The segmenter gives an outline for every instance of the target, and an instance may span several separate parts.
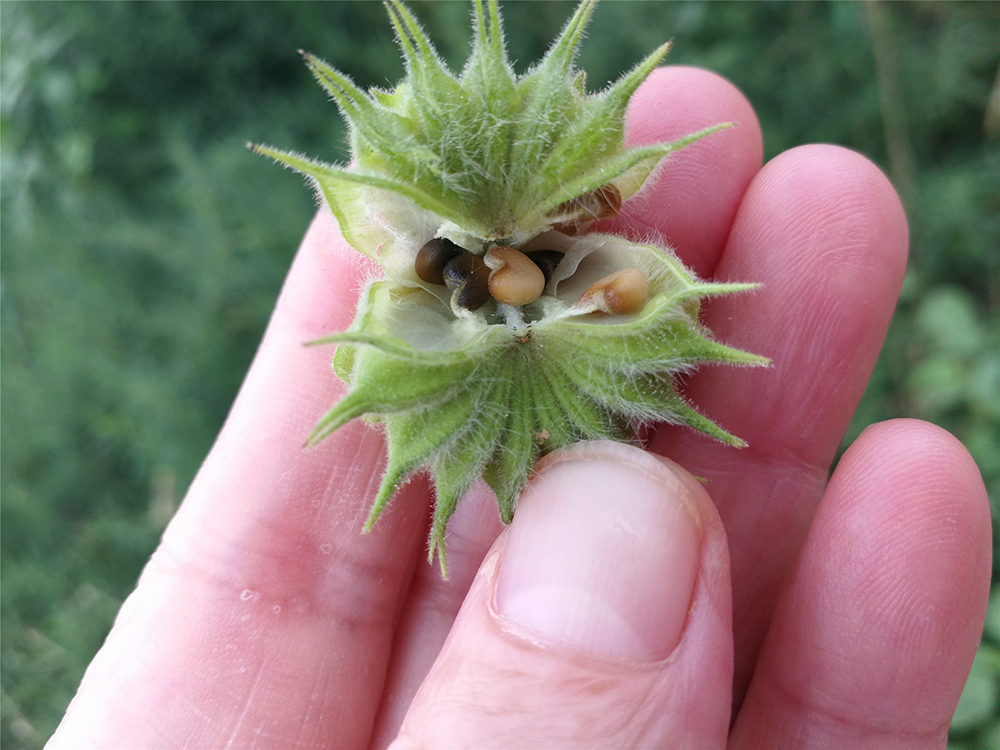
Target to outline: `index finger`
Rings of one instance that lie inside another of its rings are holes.
[[[360,423],[349,424],[315,449],[302,449],[306,435],[343,389],[330,367],[330,349],[303,347],[303,343],[349,325],[365,270],[337,231],[329,211],[322,210],[310,228],[287,279],[259,351],[221,433],[134,592],[125,603],[110,637],[93,661],[51,747],[248,746],[257,742],[283,748],[326,746],[333,738],[345,747],[367,744],[386,668],[396,614],[408,574],[423,549],[429,491],[418,481],[410,485],[371,535],[360,533],[381,474],[384,454],[381,435]]]

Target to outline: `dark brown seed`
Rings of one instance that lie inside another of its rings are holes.
[[[527,253],[527,257],[535,263],[543,273],[546,286],[550,282],[552,274],[559,263],[563,258],[564,254],[555,250],[539,250]]]
[[[449,240],[442,238],[434,238],[425,244],[418,252],[415,263],[415,271],[419,278],[427,283],[439,285],[445,284],[443,273],[445,267],[449,262],[463,253],[463,249]]]
[[[450,260],[443,268],[443,278],[445,285],[452,289],[458,290],[457,303],[460,307],[469,310],[476,310],[491,299],[488,283],[490,274],[490,270],[481,256],[466,253]]]

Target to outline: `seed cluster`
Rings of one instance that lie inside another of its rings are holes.
[[[563,257],[563,252],[548,249],[525,252],[512,247],[498,246],[491,248],[484,257],[467,251],[446,238],[435,238],[423,245],[417,254],[414,267],[418,277],[426,283],[445,286],[457,291],[456,303],[467,310],[476,311],[492,298],[498,302],[513,306],[523,306],[537,300],[548,283],[555,268]]]
[[[507,246],[494,246],[483,256],[467,251],[448,239],[434,238],[421,247],[417,254],[414,267],[417,275],[425,283],[445,286],[455,292],[455,302],[464,309],[475,311],[492,299],[502,304],[517,307],[528,305],[539,298],[550,281],[570,242],[564,233],[548,232],[531,240],[520,249]],[[648,280],[641,270],[630,266],[607,276],[588,287],[576,305],[598,312],[620,315],[632,313],[642,308],[648,296]],[[613,186],[606,186],[577,200],[589,200],[598,218],[615,214],[620,206],[620,195]],[[600,202],[608,203],[603,209],[598,206]],[[552,249],[553,244],[561,249]]]

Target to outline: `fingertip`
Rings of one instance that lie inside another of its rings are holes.
[[[582,650],[601,658],[655,661],[667,658],[681,638],[701,565],[705,521],[701,508],[707,504],[703,488],[691,482],[688,473],[631,446],[588,441],[549,455],[539,466],[537,474],[522,496],[502,554],[495,598],[497,611],[506,623],[557,645]],[[651,581],[656,581],[656,596],[650,597]]]
[[[849,460],[859,453],[867,458],[865,464],[870,472],[885,473],[908,480],[907,484],[921,493],[936,494],[940,500],[951,497],[973,509],[988,512],[989,506],[986,488],[979,469],[965,445],[949,431],[935,424],[917,419],[902,418],[883,421],[867,427],[844,455]]]
[[[762,164],[763,144],[759,122],[749,101],[731,82],[712,72],[694,67],[666,66],[655,70],[636,92],[630,104],[627,120],[627,144],[638,145],[671,141],[710,126],[730,121],[736,124],[701,140],[672,155],[643,192],[629,203],[614,227],[646,240],[651,231],[674,247],[689,266],[700,276],[709,277],[721,252],[743,193]]]
[[[976,597],[976,588],[988,588],[992,532],[989,499],[980,471],[968,450],[954,435],[939,426],[918,419],[893,419],[866,428],[840,461],[845,471],[835,473],[837,495],[862,501],[874,489],[883,501],[866,509],[873,525],[886,529],[901,528],[909,535],[911,546],[950,544],[967,570],[959,578],[967,596]],[[980,592],[984,608],[986,593]]]
[[[862,270],[868,269],[879,278],[889,277],[900,285],[908,256],[908,225],[901,201],[894,187],[881,169],[865,156],[848,148],[827,144],[809,144],[788,150],[768,162],[756,178],[741,211],[766,222],[768,236],[779,237],[795,226],[808,226],[817,233],[825,233],[840,240],[830,246],[830,250],[837,253],[841,263]],[[758,245],[758,254],[769,253],[769,247]],[[798,256],[810,260],[811,253],[801,251]]]
[[[777,611],[734,732],[734,746],[834,746],[941,747],[981,636],[990,582],[991,530],[985,491],[976,467],[961,443],[941,428],[915,420],[894,420],[870,427],[843,456],[824,496],[800,558],[798,568]]]
[[[732,667],[730,595],[725,537],[703,488],[683,470],[628,445],[589,442],[549,455],[524,493],[511,526],[487,556],[434,667],[418,693],[403,724],[400,745],[520,746],[528,736],[537,746],[722,746],[728,726]]]

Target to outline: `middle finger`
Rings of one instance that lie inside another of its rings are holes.
[[[711,366],[694,378],[686,392],[705,413],[751,445],[740,452],[687,431],[663,428],[651,440],[650,447],[710,481],[708,489],[726,525],[733,567],[736,680],[734,696],[738,706],[779,591],[797,553],[827,479],[829,467],[872,370],[894,308],[905,267],[908,240],[906,221],[898,197],[886,177],[869,161],[854,152],[831,146],[807,146],[791,150],[764,165],[746,192],[714,276],[720,280],[763,282],[764,287],[753,294],[713,300],[704,317],[710,329],[724,342],[773,359],[774,368],[751,371]]]

